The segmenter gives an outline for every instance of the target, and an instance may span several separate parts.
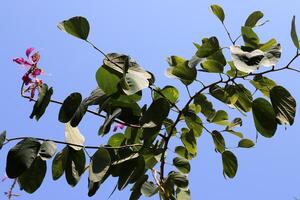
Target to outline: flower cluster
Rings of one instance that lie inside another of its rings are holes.
[[[22,66],[29,69],[27,71],[23,76],[22,78],[23,82],[23,86],[24,85],[28,87],[23,91],[26,92],[30,92],[30,96],[32,99],[35,95],[36,90],[42,85],[42,80],[37,77],[43,73],[43,71],[40,67],[39,69],[38,65],[37,65],[40,58],[40,54],[38,52],[34,52],[34,48],[28,48],[25,53],[27,58],[25,59],[21,57],[13,59],[13,61]]]

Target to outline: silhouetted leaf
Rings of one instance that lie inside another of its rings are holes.
[[[275,134],[277,127],[276,116],[272,106],[268,101],[262,98],[258,98],[253,101],[252,110],[256,129],[259,133],[265,137],[271,137]]]
[[[69,153],[69,149],[67,145],[63,150],[56,154],[56,155],[53,160],[52,165],[52,176],[53,180],[56,180],[60,178],[63,174],[65,170],[67,161],[68,159]]]
[[[131,189],[132,192],[130,196],[129,200],[138,200],[142,194],[141,191],[142,185],[147,181],[148,177],[148,175],[144,175],[140,177]]]
[[[82,97],[80,93],[75,92],[75,93],[70,94],[64,101],[60,109],[58,118],[60,122],[65,123],[69,122],[75,113],[79,106],[82,100]]]
[[[296,101],[286,89],[281,86],[276,86],[271,89],[270,93],[270,97],[276,116],[276,117],[280,124],[292,125],[294,122],[294,120],[296,112]]]
[[[29,169],[27,169],[19,178],[18,176],[18,180],[21,190],[23,189],[28,193],[33,193],[39,188],[43,181],[46,174],[46,170],[47,166],[46,167],[46,162],[39,157],[37,157],[32,164]]]
[[[238,164],[237,160],[235,156],[232,152],[228,151],[224,151],[222,154],[223,171],[224,176],[226,175],[227,177],[232,178],[235,176],[238,168]]]
[[[30,167],[37,156],[39,149],[41,145],[39,141],[35,139],[31,138],[27,138],[17,143],[14,147],[10,149],[7,155],[6,166],[6,173],[9,178],[16,178],[20,176],[23,172],[30,168]]]
[[[224,22],[225,16],[223,9],[218,5],[215,4],[210,6],[212,11],[213,12],[215,16],[217,16],[222,23]]]
[[[65,176],[67,181],[70,186],[74,187],[78,182],[85,169],[85,162],[86,162],[85,158],[85,154],[83,150],[83,149],[76,151],[71,148],[69,148],[69,152],[67,162],[66,161]]]
[[[110,166],[111,160],[110,156],[108,152],[105,148],[101,147],[95,152],[95,153],[92,158],[89,168],[89,180],[93,182],[101,182],[103,178],[107,172]]]
[[[121,108],[116,108],[111,114],[107,113],[107,115],[103,124],[100,128],[98,133],[101,135],[103,135],[107,134],[110,130],[111,125],[117,117],[121,114],[122,110]]]
[[[77,16],[61,22],[58,24],[58,28],[61,30],[74,36],[81,39],[86,40],[89,34],[89,31],[90,29],[88,21],[83,17]]]
[[[251,27],[251,28],[255,27],[258,21],[262,18],[263,18],[264,14],[260,11],[256,11],[252,13],[248,16],[248,17],[245,23],[245,26]]]

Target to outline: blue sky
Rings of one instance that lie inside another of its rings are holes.
[[[298,24],[300,35],[300,2],[295,0],[277,1],[202,1],[158,0],[140,1],[136,0],[122,1],[111,0],[107,1],[92,0],[88,1],[73,0],[40,2],[35,0],[20,1],[11,0],[1,4],[0,18],[1,32],[0,43],[2,78],[0,108],[2,116],[0,130],[7,130],[8,137],[33,136],[64,140],[64,127],[57,119],[59,107],[51,104],[46,113],[39,122],[29,119],[33,104],[19,97],[22,75],[25,71],[11,61],[15,57],[24,56],[26,47],[34,47],[41,52],[40,66],[45,70],[44,82],[53,87],[55,99],[62,100],[72,92],[77,91],[86,96],[96,87],[95,72],[101,64],[102,56],[85,43],[60,31],[56,26],[61,21],[77,15],[85,16],[90,22],[91,30],[89,39],[97,46],[106,52],[115,52],[129,54],[145,68],[155,74],[158,86],[175,85],[182,90],[183,103],[186,95],[178,81],[166,78],[164,72],[167,66],[165,58],[171,55],[178,55],[189,58],[196,52],[192,42],[200,42],[202,37],[217,36],[222,46],[229,46],[230,42],[218,20],[210,13],[209,6],[215,3],[221,5],[225,9],[227,27],[234,36],[238,36],[240,27],[251,12],[257,10],[263,11],[266,19],[271,21],[264,26],[256,30],[263,42],[274,36],[282,45],[283,53],[279,66],[285,64],[294,55],[295,50],[290,38],[290,25],[293,14],[299,17]],[[211,138],[205,134],[198,140],[198,157],[192,161],[192,171],[189,176],[192,199],[204,199],[208,200],[223,199],[239,200],[266,199],[292,199],[300,196],[300,151],[299,118],[297,115],[295,125],[286,129],[280,128],[272,139],[259,138],[257,146],[251,150],[234,149],[239,161],[239,169],[236,178],[232,180],[225,180],[223,176],[220,156],[214,152]],[[63,177],[54,183],[51,177],[50,170],[39,190],[32,195],[16,190],[20,195],[19,200],[28,199],[87,199],[87,181],[85,175],[75,188],[70,188]],[[86,137],[86,144],[95,145],[106,140],[97,136],[97,132],[101,120],[92,116],[86,116],[79,128]],[[281,72],[271,76],[278,84],[288,88],[296,99],[300,100],[299,83],[299,74],[288,72]],[[111,180],[103,185],[93,199],[107,199],[117,180]],[[251,114],[240,130],[248,137],[254,139],[255,135]],[[5,173],[5,161],[8,145],[0,153],[0,176]],[[114,194],[110,200],[125,199],[129,198],[129,191],[125,190]],[[0,196],[8,188],[10,182],[0,183]],[[300,61],[296,61],[293,66],[297,67]],[[52,168],[49,160],[48,169]]]

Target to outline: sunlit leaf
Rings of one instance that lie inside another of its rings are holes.
[[[200,93],[199,93],[195,96],[194,100],[194,104],[199,105],[201,108],[201,112],[204,116],[208,118],[208,119],[212,117],[215,113],[216,112],[211,102],[207,100],[206,96]]]
[[[175,157],[173,160],[173,165],[181,172],[187,174],[191,171],[190,170],[191,167],[187,159],[180,157]]]
[[[225,16],[223,9],[218,5],[215,4],[210,6],[212,11],[213,12],[215,16],[217,16],[222,23],[224,22]]]
[[[72,144],[77,144],[75,145],[68,145],[71,147],[75,150],[80,150],[84,147],[83,146],[85,139],[83,135],[80,132],[78,128],[79,127],[73,127],[68,123],[66,123],[65,126],[65,134],[66,142]],[[79,146],[76,146],[77,145]]]
[[[209,120],[209,122],[218,124],[222,125],[226,125],[230,123],[227,121],[228,119],[228,114],[223,110],[220,110],[216,112]]]
[[[276,84],[273,80],[272,80],[268,78],[261,75],[258,75],[254,76],[253,80],[250,80],[250,83],[257,89],[263,93],[266,97],[270,97],[270,90],[277,85]]]
[[[263,18],[264,14],[260,11],[255,11],[249,15],[245,23],[245,26],[251,27],[251,28],[255,27],[258,21],[262,18]]]
[[[224,151],[222,154],[223,171],[224,177],[225,175],[230,178],[234,178],[236,174],[238,168],[238,164],[236,156],[230,151]]]
[[[203,129],[203,125],[201,120],[195,113],[191,112],[185,112],[184,114],[186,125],[187,123],[188,128],[193,130],[196,137],[202,136],[201,135]]]
[[[183,130],[181,136],[181,140],[185,147],[188,151],[188,152],[192,154],[196,154],[197,152],[197,144],[194,132],[193,130]]]
[[[296,28],[295,20],[295,16],[293,16],[291,27],[291,37],[294,44],[297,49],[299,49],[300,47],[299,39],[298,38]]]
[[[141,191],[142,195],[147,196],[145,197],[150,197],[154,195],[158,192],[158,188],[156,186],[153,182],[149,182],[148,181],[144,182],[141,188]]]
[[[250,47],[255,49],[259,46],[260,42],[259,38],[256,33],[252,30],[252,28],[247,26],[243,26],[242,28],[241,26],[241,32],[243,39],[245,43],[245,46]]]
[[[108,142],[108,146],[109,145],[112,147],[118,147],[122,144],[125,139],[125,138],[124,134],[120,133],[117,133],[113,135],[109,138]]]
[[[238,146],[238,147],[245,148],[250,148],[254,146],[255,146],[255,144],[252,140],[248,139],[243,139],[239,141]]]
[[[235,118],[226,128],[226,130],[231,130],[237,127],[243,126],[242,125],[242,119],[240,118]]]
[[[58,24],[58,28],[61,30],[74,36],[81,39],[86,40],[89,34],[89,30],[90,30],[89,24],[86,18],[78,16],[77,17],[73,17],[67,20],[63,21]]]
[[[181,146],[177,146],[175,149],[175,153],[176,153],[180,156],[186,159],[190,160],[197,155],[194,155],[188,152],[188,151],[185,147]]]
[[[223,137],[220,132],[219,132],[215,130],[211,133],[211,134],[214,142],[216,151],[221,152],[219,153],[223,153],[225,150],[225,141]]]
[[[188,190],[177,188],[176,191],[176,200],[191,200],[190,192],[189,188]]]
[[[173,86],[167,86],[162,89],[159,89],[159,91],[163,94],[161,95],[157,92],[153,91],[154,100],[156,100],[160,98],[167,98],[170,102],[175,103],[176,103],[179,98],[179,93],[178,89]]]

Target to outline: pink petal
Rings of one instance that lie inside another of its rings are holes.
[[[113,132],[117,131],[119,129],[123,129],[125,126],[123,124],[117,123],[114,127]]]
[[[27,51],[25,52],[27,57],[29,58],[30,54],[34,51],[34,48],[31,47],[25,50]]]
[[[28,67],[31,67],[32,65],[33,64],[29,62],[23,58],[17,58],[13,59],[13,61],[20,65]]]
[[[35,77],[41,74],[42,72],[42,70],[38,68],[35,68],[32,73],[32,76]]]
[[[23,81],[25,85],[27,85],[31,83],[32,81],[32,79],[28,76],[30,75],[26,73],[22,78]]]

